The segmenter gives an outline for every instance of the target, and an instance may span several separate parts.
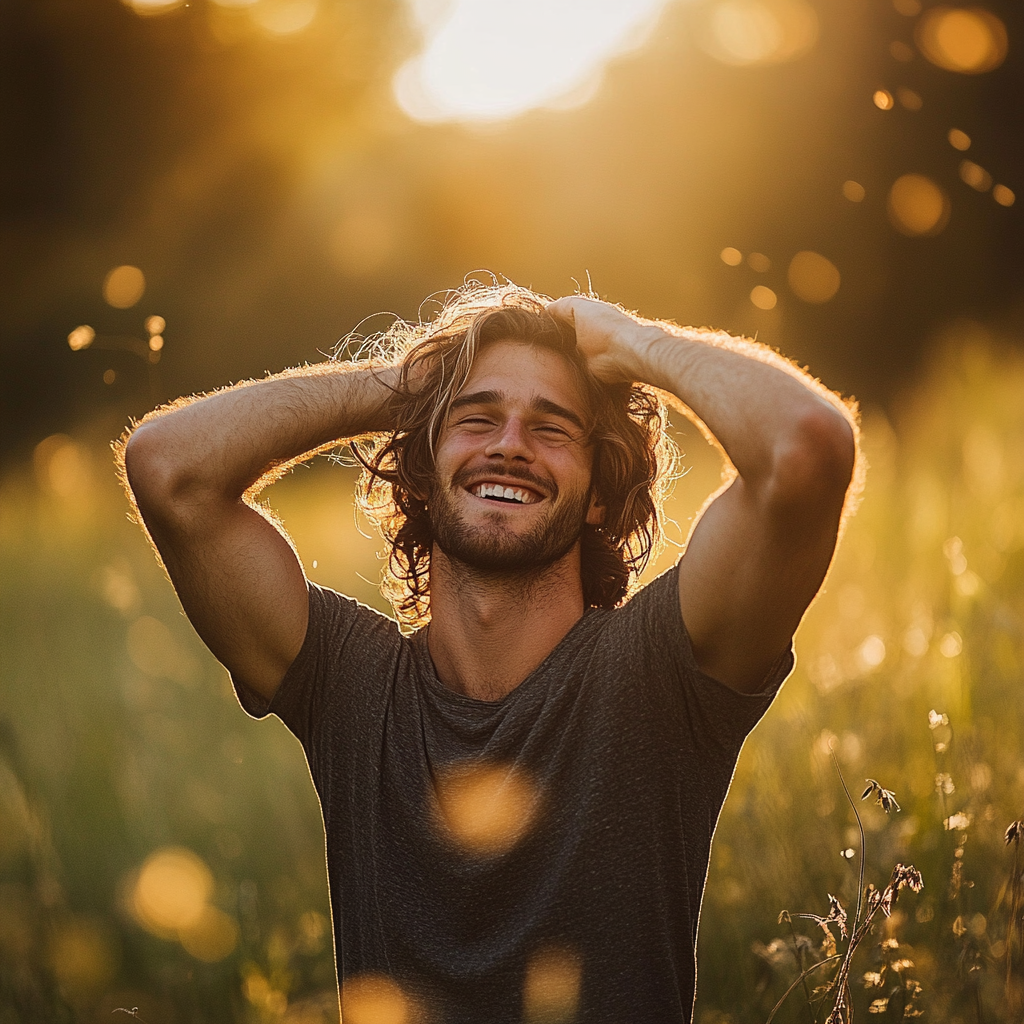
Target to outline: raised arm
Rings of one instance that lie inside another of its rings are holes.
[[[326,363],[243,385],[151,413],[120,446],[125,483],[174,585],[186,614],[205,643],[236,678],[269,700],[302,646],[307,625],[307,592],[303,570],[288,538],[255,503],[255,494],[290,464],[339,440],[386,428],[385,406],[398,371],[361,364]]]
[[[762,687],[768,670],[783,651],[824,579],[834,552],[842,515],[856,464],[857,423],[849,410],[827,390],[764,347],[719,334],[638,320],[607,303],[568,297],[549,306],[551,314],[574,320],[578,344],[598,378],[613,381],[627,379],[649,384],[678,399],[685,413],[704,427],[723,449],[732,467],[730,477],[706,505],[691,534],[679,566],[679,591],[682,612],[701,670],[736,690],[753,693]]]

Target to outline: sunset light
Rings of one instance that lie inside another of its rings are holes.
[[[604,66],[614,57],[638,46],[645,38],[666,0],[630,0],[629,4],[610,0],[524,0],[512,6],[489,0],[458,0],[450,5],[415,4],[424,37],[424,50],[400,68],[394,80],[395,95],[402,109],[415,120],[427,122],[449,121],[488,122],[512,117],[527,110],[561,101],[566,106],[585,101],[597,88]]]

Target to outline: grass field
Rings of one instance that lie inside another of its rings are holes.
[[[853,921],[860,876],[882,891],[898,862],[920,870],[925,887],[901,892],[889,917],[879,908],[847,971],[855,1016],[890,1021],[921,1014],[933,1022],[1018,1022],[1024,1013],[1020,839],[1006,843],[1006,830],[1024,813],[1024,359],[966,322],[951,329],[929,371],[891,420],[867,411],[864,440],[871,467],[862,508],[850,524],[827,587],[797,635],[798,669],[746,746],[720,823],[701,922],[697,1024],[763,1024],[803,969],[847,947],[838,925],[796,915],[828,916],[832,894]],[[239,710],[222,671],[194,636],[116,488],[106,437],[89,430],[48,439],[0,487],[0,656],[0,1024],[117,1020],[120,1007],[148,1022],[315,1022],[337,1020],[319,811],[300,749],[277,720],[256,724]],[[352,471],[321,461],[279,483],[269,496],[289,527],[310,577],[379,606],[377,541],[359,533],[351,511]],[[680,434],[690,472],[678,482],[670,507],[677,542],[718,476],[717,458],[691,428]],[[798,981],[775,1021],[826,1021],[837,992],[814,992],[835,974],[836,959]],[[868,778],[894,793],[900,811],[860,797]],[[862,866],[860,832],[836,768],[841,769],[863,822],[866,854]],[[651,572],[672,563],[679,550],[670,546]]]

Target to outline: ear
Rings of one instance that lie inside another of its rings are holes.
[[[602,504],[598,504],[598,498],[595,492],[591,492],[591,497],[590,504],[585,521],[588,525],[599,526],[604,523],[606,511],[606,507]]]

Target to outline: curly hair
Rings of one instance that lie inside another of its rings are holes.
[[[584,525],[581,540],[581,574],[585,607],[614,607],[627,596],[661,539],[662,505],[675,449],[665,430],[666,410],[655,392],[641,384],[605,384],[591,374],[576,347],[575,329],[545,312],[546,297],[512,284],[486,285],[473,282],[449,294],[437,315],[427,323],[412,324],[399,320],[390,329],[362,345],[360,355],[372,354],[388,365],[400,360],[400,375],[389,400],[388,416],[394,430],[356,440],[351,448],[364,469],[355,493],[358,506],[383,535],[390,549],[381,587],[400,618],[409,626],[420,626],[429,620],[429,572],[434,533],[427,503],[434,477],[436,445],[452,403],[466,383],[477,355],[491,343],[511,339],[553,350],[566,359],[587,405],[585,442],[593,449],[592,488],[605,513],[601,526]]]

